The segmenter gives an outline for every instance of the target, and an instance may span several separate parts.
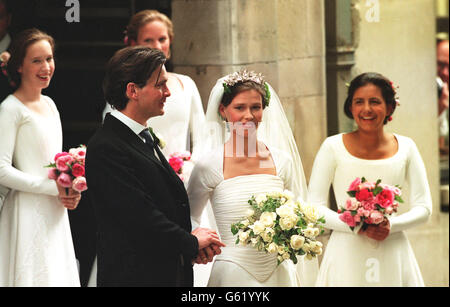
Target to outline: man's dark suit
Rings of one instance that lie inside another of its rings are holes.
[[[128,127],[112,115],[107,114],[102,128],[97,131],[88,144],[86,163],[86,173],[89,195],[94,208],[98,224],[98,269],[97,282],[98,286],[192,286],[193,282],[192,261],[198,253],[198,242],[196,237],[190,234],[191,228],[188,198],[183,184],[164,158],[160,162],[146,144]]]

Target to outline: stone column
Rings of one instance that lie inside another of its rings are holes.
[[[217,79],[242,67],[261,72],[265,75],[267,80],[274,88],[281,99],[297,142],[307,178],[309,177],[315,155],[326,134],[325,69],[324,35],[324,7],[323,0],[185,0],[172,0],[172,17],[175,29],[175,38],[173,46],[174,71],[190,76],[197,84],[206,110],[209,93]]]

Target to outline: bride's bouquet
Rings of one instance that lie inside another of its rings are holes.
[[[82,192],[88,189],[85,177],[85,163],[86,147],[83,145],[77,148],[72,148],[67,152],[62,152],[55,155],[54,162],[44,167],[50,168],[48,171],[48,178],[56,181],[59,186],[66,188],[66,194],[69,188],[73,188],[75,191]]]
[[[369,182],[363,177],[361,178],[356,178],[349,186],[347,193],[350,197],[346,202],[345,207],[341,207],[338,211],[340,219],[348,225],[353,231],[355,227],[361,227],[362,231],[372,224],[379,224],[386,220],[388,216],[397,211],[399,203],[403,203],[401,196],[401,189],[397,186],[393,186],[381,183],[380,179],[375,183]]]
[[[180,178],[183,182],[184,181],[188,180],[192,171],[194,165],[192,161],[191,160],[191,154],[188,150],[183,152],[178,152],[170,154],[168,162]]]
[[[251,206],[247,213],[247,217],[241,221],[231,225],[231,230],[234,235],[238,235],[236,244],[247,245],[252,246],[261,251],[278,254],[278,265],[284,261],[290,259],[297,264],[297,255],[305,255],[309,260],[322,253],[322,243],[315,239],[319,234],[323,233],[323,225],[325,222],[323,217],[319,218],[317,210],[315,207],[294,200],[294,196],[292,192],[286,190],[282,193],[276,192],[260,194],[256,196],[252,196],[248,202]]]

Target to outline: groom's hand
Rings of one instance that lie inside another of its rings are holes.
[[[213,244],[218,246],[219,248],[225,246],[225,244],[221,242],[217,233],[210,229],[197,227],[193,232],[192,230],[192,235],[196,236],[198,240],[199,250],[202,250],[207,247]]]

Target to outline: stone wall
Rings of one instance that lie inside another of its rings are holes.
[[[217,79],[242,67],[261,72],[266,76],[268,82],[274,87],[282,102],[298,145],[305,169],[305,176],[309,178],[315,154],[326,135],[326,125],[324,27],[324,2],[316,0],[281,0],[277,1],[269,0],[172,0],[172,17],[174,24],[176,37],[173,45],[174,71],[191,76],[197,84],[206,110],[209,93]]]

